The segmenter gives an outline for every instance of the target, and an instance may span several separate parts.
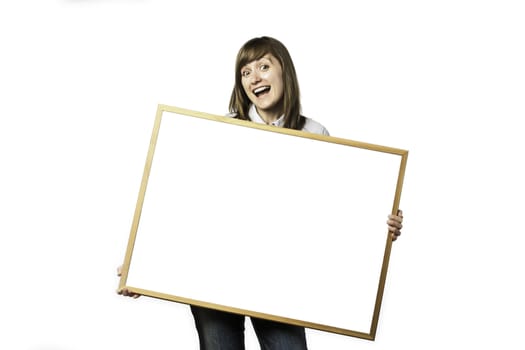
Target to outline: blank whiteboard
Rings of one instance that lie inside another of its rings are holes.
[[[391,246],[386,221],[388,213],[397,213],[408,152],[404,150],[270,126],[163,105],[159,105],[156,117],[119,286],[143,295],[287,323],[371,340],[375,337]]]

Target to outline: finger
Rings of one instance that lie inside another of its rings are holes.
[[[397,230],[392,232],[391,233],[391,237],[394,242],[401,234],[401,231]]]
[[[397,238],[397,236],[401,235],[401,231],[397,229],[395,229],[389,228],[388,233],[392,236],[396,236]]]
[[[124,288],[122,289],[118,289],[117,292],[119,295],[128,296],[129,294],[129,293],[128,289]]]
[[[117,267],[117,275],[119,278],[122,274],[122,265],[121,265]]]
[[[393,218],[389,217],[388,221],[387,219],[387,224],[389,228],[389,230],[398,230],[402,229],[403,226],[401,222]]]
[[[389,216],[388,214],[388,219],[391,220],[393,220],[400,223],[403,222],[403,217],[401,216],[396,215],[392,214],[390,214]]]
[[[131,297],[135,299],[141,296],[140,295],[140,294],[132,292],[125,288],[117,290],[117,292],[120,296],[121,295],[128,297]]]
[[[398,209],[397,214],[397,216],[401,217],[402,219],[403,217],[403,211],[400,209]]]

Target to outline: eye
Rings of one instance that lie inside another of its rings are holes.
[[[248,77],[250,75],[250,71],[246,70],[242,71],[241,72],[241,76],[244,77]]]
[[[262,64],[260,67],[260,68],[262,71],[266,71],[271,67],[267,64]]]

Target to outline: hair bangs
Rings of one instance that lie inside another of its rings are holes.
[[[267,54],[271,54],[277,58],[278,58],[273,47],[271,42],[270,42],[264,38],[255,38],[246,43],[246,44],[243,48],[239,53],[237,66],[239,69],[251,62],[262,58]]]

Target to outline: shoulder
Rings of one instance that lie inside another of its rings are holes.
[[[312,119],[307,117],[303,117],[305,120],[304,127],[303,125],[302,131],[329,136],[329,132],[328,131],[323,125],[316,121]]]

